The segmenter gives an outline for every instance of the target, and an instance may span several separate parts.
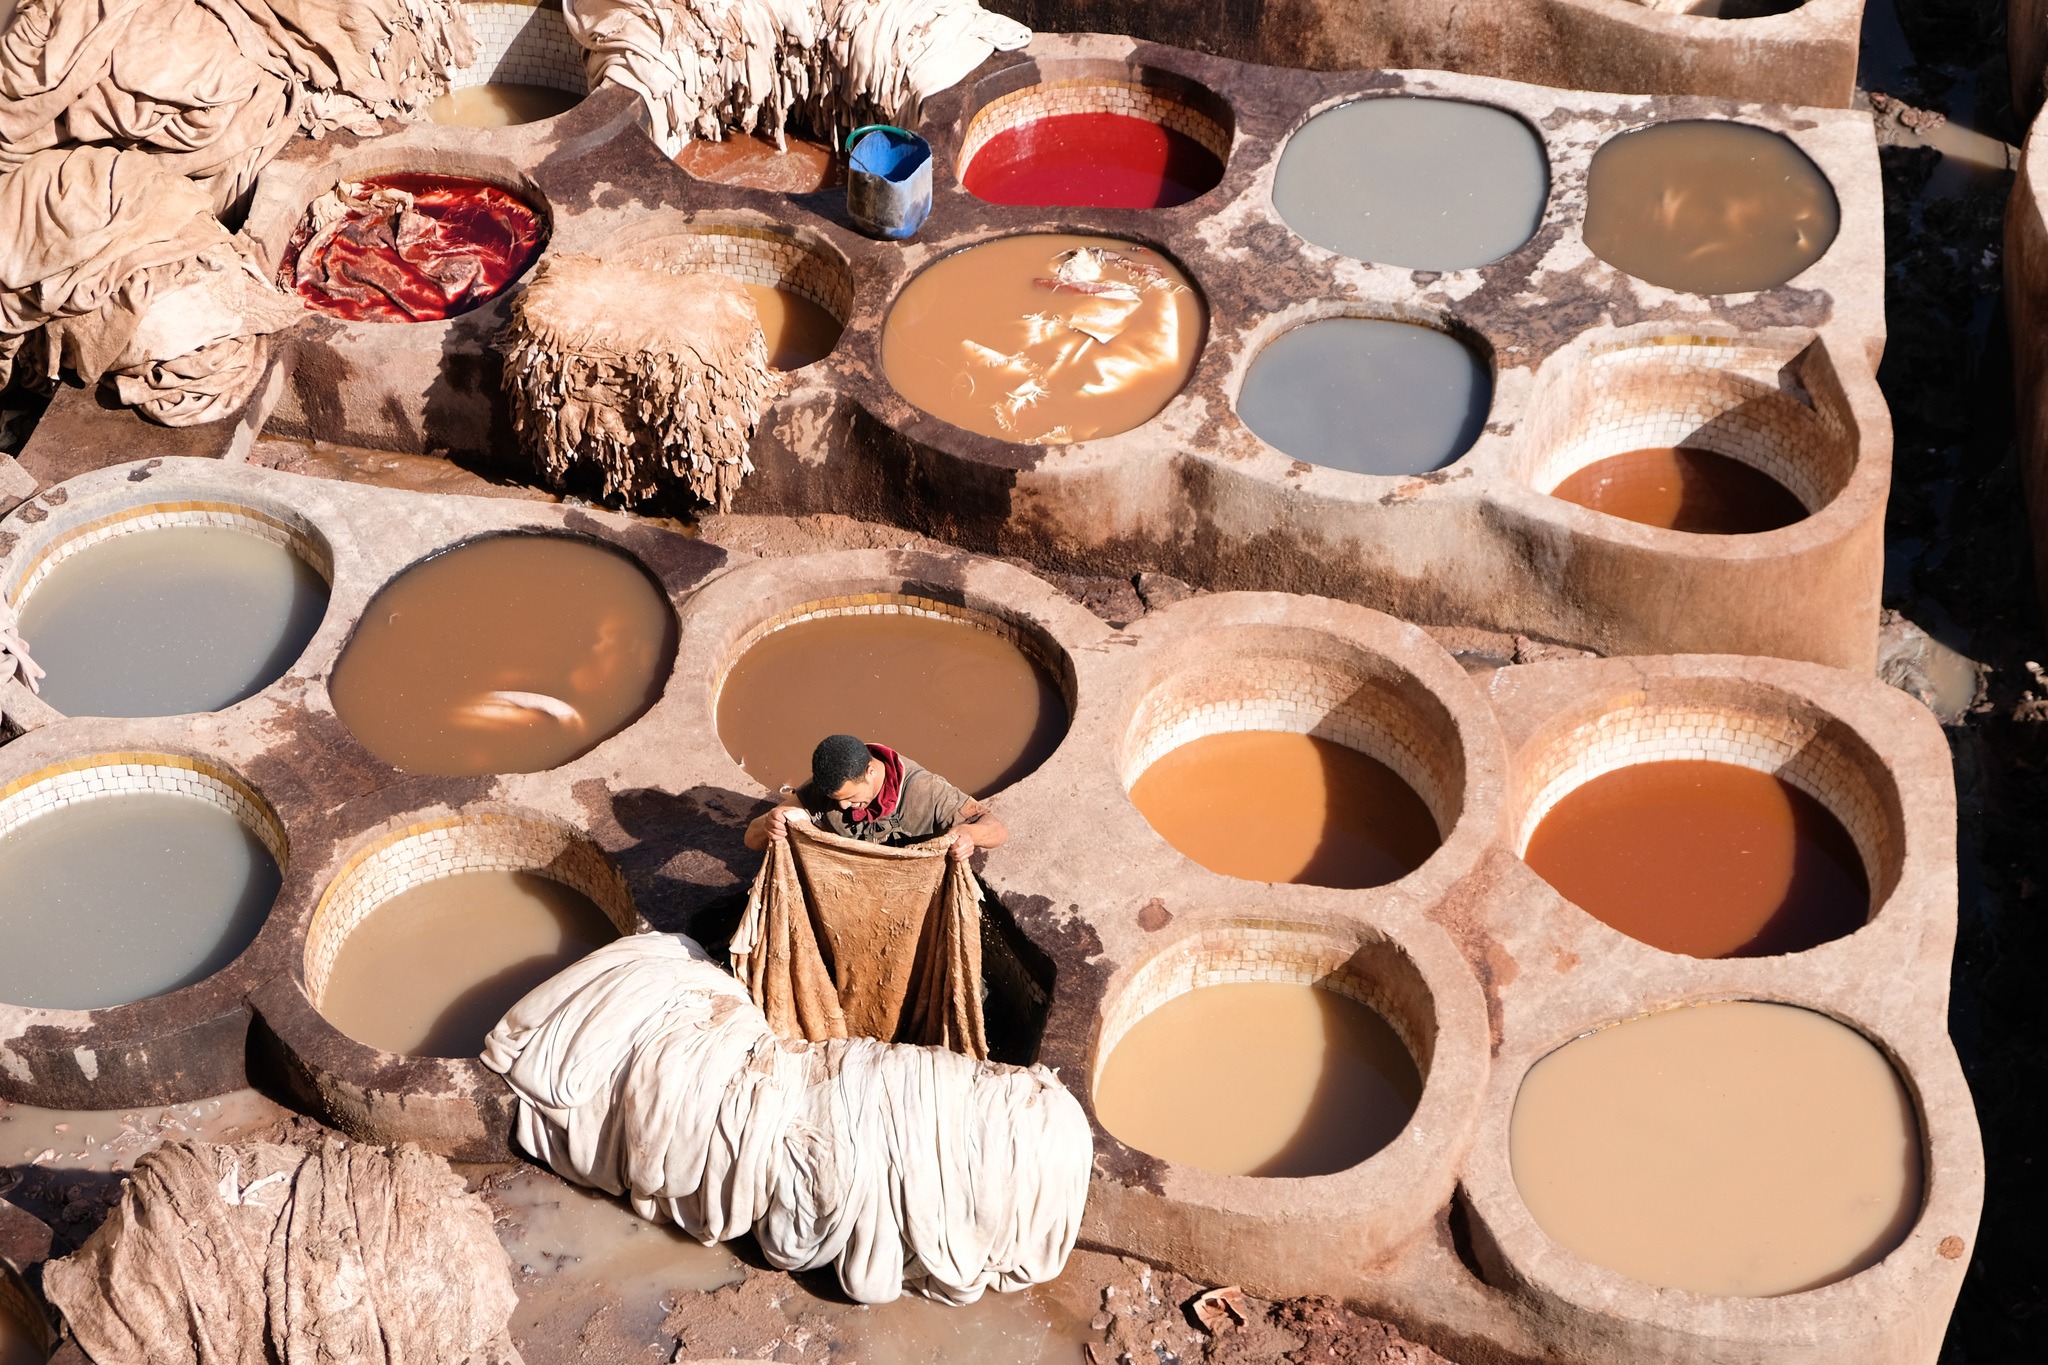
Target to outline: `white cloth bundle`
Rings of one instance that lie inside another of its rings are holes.
[[[980,1062],[948,1051],[862,1039],[809,1042],[777,1038],[743,986],[686,937],[647,933],[603,946],[527,996],[494,1029],[481,1056],[517,1094],[516,1141],[566,1178],[629,1197],[642,1217],[667,1217],[706,1244],[754,1232],[768,1261],[789,1270],[835,1264],[844,1291],[861,1302],[887,1302],[907,1289],[955,1305],[974,1302],[986,1288],[1017,1289],[1058,1275],[1079,1231],[1092,1157],[1092,1136],[1080,1105],[1049,1070]]]
[[[591,86],[608,79],[641,95],[655,140],[671,158],[693,137],[718,140],[729,127],[751,132],[763,122],[779,141],[788,116],[801,111],[820,134],[875,120],[895,121],[914,114],[922,100],[957,83],[995,51],[1014,50],[1030,42],[1030,30],[969,0],[563,0],[567,28],[584,50]]]

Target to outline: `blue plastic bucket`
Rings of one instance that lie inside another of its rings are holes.
[[[889,125],[869,125],[856,129],[847,139],[849,170],[847,193],[848,214],[856,227],[865,234],[885,240],[903,240],[912,237],[925,222],[933,205],[931,145],[919,135]]]

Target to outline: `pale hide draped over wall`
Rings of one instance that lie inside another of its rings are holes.
[[[572,965],[514,1006],[485,1042],[483,1062],[506,1077],[516,1096],[515,1139],[565,1178],[629,1197],[643,1218],[668,1218],[706,1244],[753,1232],[768,1262],[791,1271],[833,1265],[846,1292],[859,1302],[889,1302],[906,1290],[956,1305],[1056,1277],[1081,1227],[1092,1159],[1092,1135],[1083,1109],[1049,1069],[978,1061],[946,1050],[862,1039],[809,1042],[778,1038],[743,986],[686,937],[652,933],[616,940]]]
[[[875,121],[895,122],[914,116],[922,100],[959,82],[993,52],[1020,49],[1032,36],[1023,25],[964,0],[563,0],[569,32],[584,49],[591,86],[608,79],[641,95],[652,135],[666,156],[674,157],[691,138],[721,139],[727,129],[767,128],[781,145],[783,125],[799,114],[821,135]]]

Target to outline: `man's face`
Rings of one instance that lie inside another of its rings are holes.
[[[872,760],[862,778],[848,782],[831,794],[831,798],[841,810],[846,810],[871,803],[880,789],[884,775],[884,767],[880,760]]]

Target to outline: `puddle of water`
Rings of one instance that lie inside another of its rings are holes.
[[[109,1173],[129,1171],[139,1157],[166,1142],[184,1140],[226,1142],[289,1117],[290,1112],[251,1089],[188,1104],[107,1111],[49,1109],[0,1101],[0,1172],[9,1167],[32,1166],[43,1169]]]

